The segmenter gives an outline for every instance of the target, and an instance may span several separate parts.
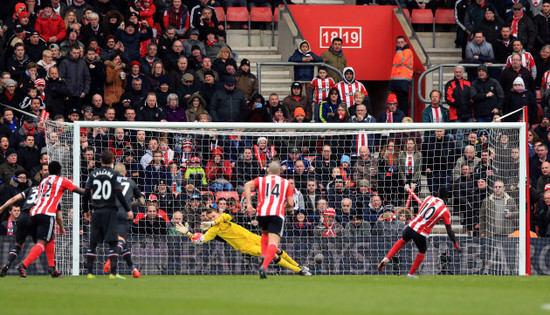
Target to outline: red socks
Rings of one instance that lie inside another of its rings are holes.
[[[425,253],[418,253],[412,266],[409,272],[410,275],[414,275],[414,274],[419,267],[423,260],[425,256]]]
[[[55,267],[55,239],[53,239],[48,243],[47,244],[45,249],[48,263],[49,268],[50,267]]]
[[[267,251],[269,242],[269,238],[267,232],[266,234],[262,234],[261,239],[261,256],[265,258],[266,256]]]
[[[31,250],[23,262],[23,266],[26,267],[27,267],[39,257],[45,249],[44,245],[40,243],[37,243]]]
[[[392,248],[386,256],[386,257],[389,261],[406,243],[401,237],[393,246]]]
[[[264,268],[264,270],[267,270],[267,268],[270,263],[273,259],[277,251],[277,245],[274,243],[270,243],[265,254],[265,258],[262,265]]]

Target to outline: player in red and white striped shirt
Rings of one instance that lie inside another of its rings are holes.
[[[61,176],[61,164],[56,161],[51,161],[48,166],[50,175],[40,183],[36,205],[31,208],[30,213],[33,223],[36,227],[36,234],[37,242],[22,263],[18,268],[21,277],[26,277],[26,268],[41,255],[43,251],[46,251],[50,274],[58,273],[55,270],[55,240],[54,236],[55,220],[59,226],[59,230],[62,235],[65,233],[61,211],[58,207],[59,202],[65,190],[68,190],[83,195],[85,190],[75,185],[69,180]]]
[[[327,77],[328,73],[327,68],[321,65],[318,70],[318,76],[311,81],[310,85],[310,89],[311,93],[310,98],[315,104],[319,104],[328,97],[330,88],[335,87],[335,82],[331,77]]]
[[[258,218],[258,224],[262,233],[261,244],[261,252],[262,264],[259,271],[261,278],[266,278],[265,272],[269,264],[273,259],[277,251],[278,247],[283,231],[285,213],[286,209],[293,209],[294,205],[293,196],[293,190],[288,180],[279,176],[280,172],[280,164],[276,162],[271,162],[268,167],[268,175],[264,177],[259,177],[245,184],[245,204],[247,208],[247,212],[251,215],[255,211],[251,203],[251,191],[256,188],[258,192],[258,205],[256,210]]]
[[[361,82],[355,80],[355,73],[353,67],[346,67],[343,72],[344,76],[343,81],[339,82],[336,86],[340,94],[340,96],[343,102],[346,103],[348,108],[354,105],[354,96],[355,92],[362,92],[366,97],[368,94],[367,90]]]
[[[419,212],[415,218],[409,222],[408,226],[404,229],[402,238],[399,239],[378,266],[378,271],[381,272],[393,256],[406,244],[412,239],[415,243],[418,249],[418,253],[412,266],[407,276],[409,278],[418,278],[414,274],[424,259],[427,248],[426,240],[435,224],[441,220],[443,220],[448,235],[458,252],[461,250],[456,240],[451,224],[450,213],[443,200],[433,196],[429,196],[422,202],[410,188],[408,184],[404,188],[412,197],[416,199],[420,206]]]

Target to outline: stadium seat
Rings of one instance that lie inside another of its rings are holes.
[[[407,19],[410,21],[411,19],[410,13],[408,9],[404,9],[403,11]]]
[[[251,190],[251,197],[253,196],[257,193],[254,189],[252,192]],[[243,200],[245,196],[244,190],[242,194],[241,195],[241,199],[239,200]]]
[[[225,27],[227,30],[227,26],[228,22],[246,22],[248,27],[248,46],[252,45],[251,44],[250,23],[250,16],[247,7],[228,7],[227,10],[226,18],[225,23]]]
[[[224,197],[222,198],[228,199],[231,197],[232,197],[239,202],[240,201],[238,192],[236,191],[221,191],[216,193],[216,197],[215,200],[217,201],[218,199]]]
[[[275,42],[274,35],[274,16],[271,10],[271,8],[265,7],[252,7],[250,13],[250,22],[265,22],[271,25],[272,37],[272,46],[274,46],[274,40]]]
[[[435,19],[433,13],[433,11],[429,9],[414,9],[412,12],[411,20],[411,24],[432,24],[432,30],[433,48],[435,48]]]
[[[226,17],[225,12],[223,8],[224,7],[214,7],[216,14],[216,16],[221,25],[221,23],[225,23]]]
[[[455,15],[455,14],[454,10],[450,9],[437,9],[435,13],[435,23],[438,24],[450,24],[452,25],[456,24]]]

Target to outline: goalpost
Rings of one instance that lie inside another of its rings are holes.
[[[145,131],[148,138],[162,139],[173,152],[163,152],[162,159],[175,161],[160,173],[138,170],[137,164],[148,162],[139,156],[133,156],[137,181],[148,199],[151,194],[168,196],[172,202],[165,210],[170,221],[175,211],[184,211],[184,221],[191,218],[189,194],[186,190],[190,181],[200,186],[202,180],[195,177],[188,181],[175,175],[166,176],[163,188],[159,188],[159,174],[191,166],[191,157],[198,157],[200,166],[205,169],[218,148],[234,172],[227,182],[222,175],[202,186],[201,207],[218,194],[205,192],[215,188],[232,189],[224,197],[234,197],[239,204],[241,195],[238,179],[243,174],[238,167],[245,147],[251,151],[253,163],[258,163],[259,152],[282,162],[293,157],[296,148],[310,174],[302,174],[299,167],[295,174],[284,173],[283,177],[292,178],[300,189],[304,203],[287,216],[282,246],[296,261],[308,265],[318,274],[375,274],[376,265],[399,236],[406,222],[418,207],[414,204],[404,211],[407,199],[402,186],[418,177],[416,192],[421,198],[448,190],[447,203],[451,212],[455,233],[464,250],[460,255],[455,253],[441,226],[436,226],[430,236],[428,252],[419,274],[466,274],[529,275],[529,229],[527,225],[526,190],[527,163],[526,126],[522,123],[444,123],[346,124],[200,123],[120,122],[78,121],[71,125],[47,121],[47,149],[51,159],[62,162],[64,175],[83,187],[89,161],[83,155],[81,145],[88,135],[96,156],[103,150],[111,148],[120,162],[126,154],[138,154],[136,134]],[[128,243],[134,248],[134,260],[144,274],[244,274],[253,273],[251,259],[237,253],[228,246],[213,241],[198,249],[192,246],[188,240],[175,235],[145,235],[135,230]],[[69,235],[58,236],[56,253],[58,268],[64,274],[80,275],[83,267],[82,254],[87,245],[87,225],[80,216],[80,195],[64,196],[62,204]],[[405,274],[412,262],[416,249],[408,244],[385,274]],[[343,172],[344,190],[320,163],[327,145],[332,152],[331,163]],[[323,220],[324,204],[310,209],[305,203],[325,199],[328,207],[336,208],[336,224]],[[310,178],[324,186],[316,199],[308,196],[307,185]],[[238,211],[232,214],[238,223],[255,232],[254,218],[243,218]],[[418,161],[406,152],[408,139],[414,139],[422,158]],[[358,142],[369,148],[372,165],[362,162]],[[474,148],[474,161],[468,160],[466,152],[471,150],[466,140],[473,130],[478,139],[470,143]],[[114,140],[116,128],[122,128],[125,134],[121,143]],[[342,207],[343,198],[352,201],[351,211]],[[262,137],[268,141],[264,152],[257,147]],[[383,207],[377,209],[373,197],[381,196]],[[298,213],[303,213],[312,225],[303,224]],[[436,130],[445,130],[443,140],[436,137]],[[350,168],[340,166],[347,160]],[[100,258],[95,269],[101,270]],[[500,186],[504,186],[504,195],[499,192]],[[419,170],[414,164],[423,163]],[[514,231],[518,237],[509,237]]]

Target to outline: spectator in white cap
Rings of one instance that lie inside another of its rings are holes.
[[[535,124],[537,121],[537,107],[536,100],[533,93],[527,90],[526,89],[524,81],[521,77],[517,77],[513,82],[513,86],[511,92],[507,94],[505,100],[503,108],[503,114],[505,115],[513,112],[526,106],[528,107],[529,119],[529,124]],[[505,118],[504,117],[505,121],[516,122],[523,118],[523,111],[518,111]]]

